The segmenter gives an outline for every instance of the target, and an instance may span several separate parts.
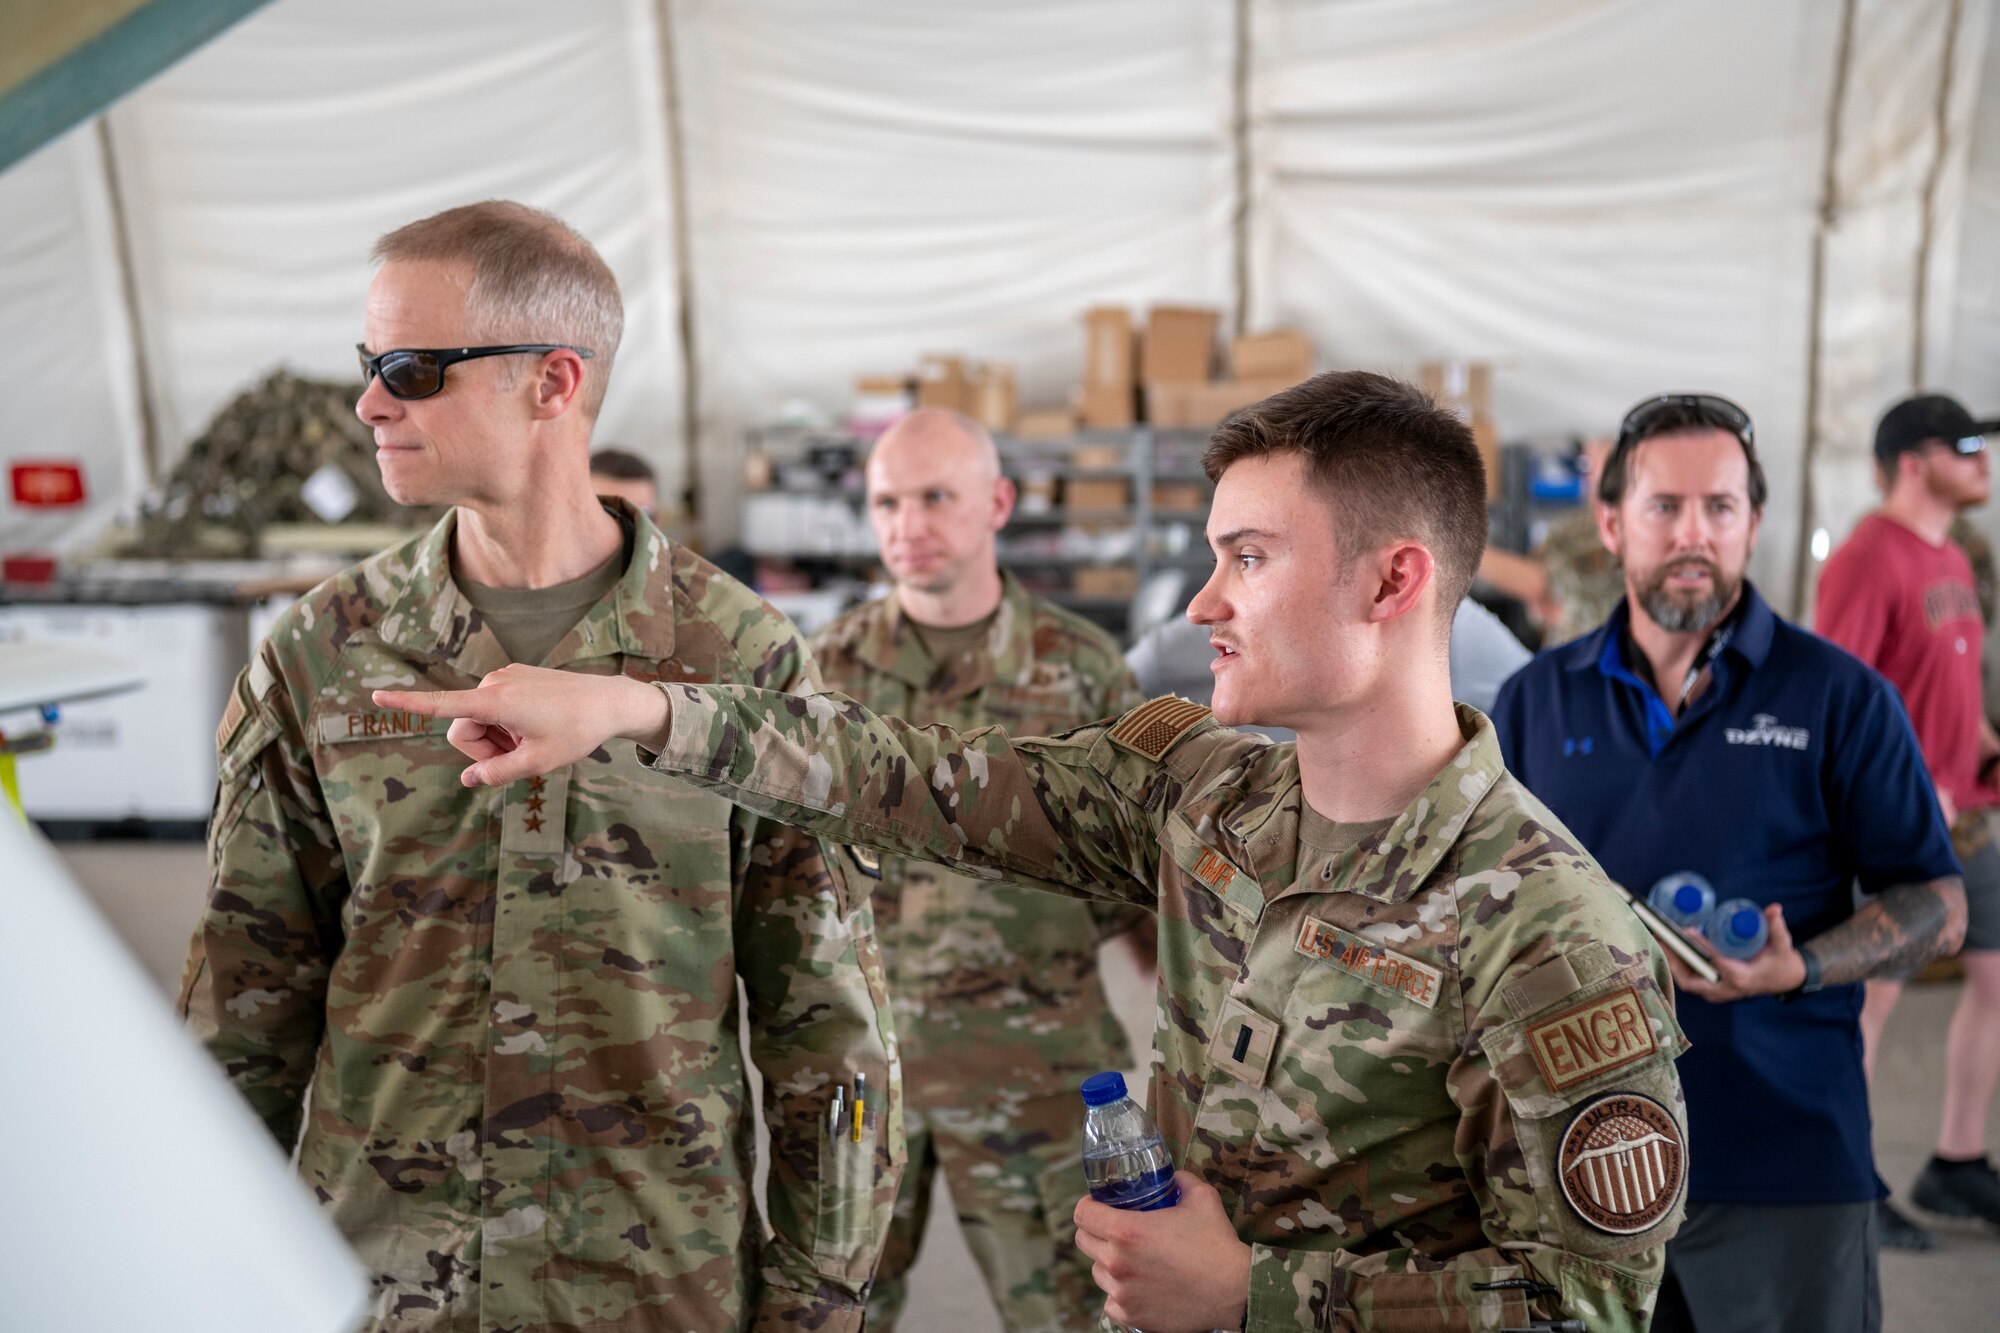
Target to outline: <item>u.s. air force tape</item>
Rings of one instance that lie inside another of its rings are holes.
[[[1563,1134],[1557,1156],[1557,1172],[1566,1203],[1591,1227],[1611,1235],[1635,1235],[1656,1225],[1673,1209],[1685,1183],[1685,1137],[1669,1111],[1651,1098],[1631,1092],[1611,1092],[1593,1099],[1578,1110]]]

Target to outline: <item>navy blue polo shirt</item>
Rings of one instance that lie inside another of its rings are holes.
[[[1711,684],[1678,720],[1625,659],[1626,603],[1590,636],[1542,654],[1503,685],[1492,715],[1508,767],[1587,847],[1612,878],[1642,897],[1666,873],[1693,870],[1710,880],[1720,897],[1780,904],[1795,940],[1808,940],[1852,915],[1852,883],[1869,892],[1960,873],[1932,787],[1901,700],[1881,677],[1842,649],[1778,617],[1747,582],[1733,633],[1713,661]],[[1864,988],[1850,983],[1785,1003],[1770,995],[1716,1005],[1683,992],[1677,1014],[1693,1046],[1677,1063],[1688,1103],[1691,1199],[1744,1205],[1863,1202],[1887,1194],[1874,1170],[1858,1020]]]

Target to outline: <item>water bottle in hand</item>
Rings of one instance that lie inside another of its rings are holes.
[[[1099,1202],[1126,1210],[1151,1210],[1171,1207],[1179,1202],[1179,1191],[1174,1179],[1174,1168],[1159,1131],[1152,1119],[1129,1096],[1121,1073],[1104,1072],[1085,1080],[1080,1089],[1087,1108],[1083,1134],[1083,1162],[1088,1192]]]
[[[1721,902],[1714,909],[1703,933],[1717,953],[1736,960],[1749,960],[1762,951],[1768,940],[1768,925],[1760,906],[1752,900],[1738,898]]]
[[[1717,902],[1715,890],[1703,877],[1692,872],[1683,871],[1664,876],[1653,886],[1648,896],[1648,903],[1660,916],[1685,929],[1706,929]]]

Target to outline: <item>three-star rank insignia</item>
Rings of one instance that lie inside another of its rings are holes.
[[[568,769],[553,774],[531,778],[509,785],[505,790],[502,813],[502,848],[507,851],[532,855],[560,855],[565,849],[564,817],[567,803]]]
[[[1685,1186],[1685,1136],[1670,1112],[1651,1098],[1631,1092],[1611,1092],[1587,1102],[1575,1113],[1561,1139],[1557,1155],[1557,1172],[1566,1203],[1589,1226],[1611,1235],[1633,1235],[1649,1230],[1669,1214]]]

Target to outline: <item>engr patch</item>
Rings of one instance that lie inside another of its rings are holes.
[[[1597,997],[1529,1025],[1523,1034],[1549,1088],[1556,1092],[1635,1062],[1655,1053],[1659,1049],[1637,991],[1629,987]]]
[[[1630,1092],[1613,1092],[1594,1099],[1580,1108],[1563,1134],[1557,1156],[1557,1171],[1566,1203],[1587,1225],[1611,1235],[1635,1235],[1657,1225],[1672,1209],[1683,1187],[1685,1175],[1684,1137],[1669,1111],[1650,1098]]]

